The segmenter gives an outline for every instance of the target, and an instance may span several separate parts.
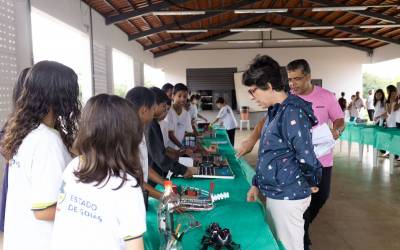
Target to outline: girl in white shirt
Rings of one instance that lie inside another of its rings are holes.
[[[350,115],[350,122],[351,122],[355,121],[358,117],[359,115],[359,111],[356,104],[356,96],[354,95],[351,96],[351,101],[348,107],[348,108]]]
[[[398,96],[397,89],[395,86],[391,85],[387,87],[388,92],[387,109],[387,113],[388,113],[386,121],[387,121],[387,127],[390,128],[396,128],[396,118],[398,111],[399,113],[398,106]]]
[[[142,191],[143,173],[140,161],[139,145],[142,141],[143,129],[138,116],[128,101],[118,96],[103,94],[90,98],[83,111],[78,133],[74,146],[80,157],[75,158],[67,167],[63,175],[63,182],[58,201],[52,243],[52,250],[86,250],[90,249],[103,250],[140,250],[144,249],[142,237],[146,230],[146,215]]]
[[[225,100],[221,97],[219,97],[216,102],[217,107],[220,109],[216,119],[213,123],[214,124],[219,122],[220,121],[227,131],[229,139],[232,145],[233,146],[234,146],[235,136],[235,132],[237,125],[237,124],[232,108],[228,105],[226,104]]]
[[[3,155],[9,162],[8,191],[5,217],[4,250],[28,249],[33,250],[49,250],[59,188],[62,182],[62,172],[71,159],[70,149],[75,135],[77,120],[80,114],[79,91],[77,76],[73,70],[57,62],[43,61],[34,65],[27,75],[21,95],[17,101],[15,110],[8,121],[1,147]]]
[[[386,102],[385,95],[382,89],[379,89],[375,92],[373,101],[374,109],[374,114],[373,119],[375,124],[382,127],[384,123],[385,118],[387,114],[386,109]]]

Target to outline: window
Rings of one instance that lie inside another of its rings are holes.
[[[145,64],[144,65],[144,86],[149,87],[153,87],[153,86],[161,88],[164,85],[165,81],[165,74],[163,70],[162,72],[162,69],[155,68],[149,65]]]
[[[114,94],[118,95],[125,98],[126,92],[130,89],[134,87],[134,65],[133,58],[126,54],[116,49],[112,49],[113,72],[114,90]]]
[[[86,102],[92,95],[91,65],[90,58],[90,45],[88,35],[72,27],[37,9],[32,8],[31,16],[32,20],[32,33],[34,63],[44,60],[50,60],[59,62],[73,69],[78,76],[78,81],[79,83],[82,101]]]

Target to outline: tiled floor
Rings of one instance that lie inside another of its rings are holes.
[[[396,250],[400,249],[400,167],[396,166],[394,175],[389,175],[389,163],[387,159],[380,158],[378,167],[372,167],[372,151],[364,152],[364,158],[362,163],[358,161],[358,146],[354,145],[352,149],[352,157],[347,157],[347,146],[345,143],[341,154],[337,148],[335,155],[335,165],[332,178],[332,188],[331,197],[311,227],[312,250]],[[246,156],[249,163],[255,165],[257,157],[257,146],[252,153]],[[241,132],[237,131],[236,144],[239,145],[241,140],[246,137],[249,133],[245,131]],[[2,242],[2,234],[0,234],[0,242]]]

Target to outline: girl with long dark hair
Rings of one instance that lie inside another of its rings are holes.
[[[50,249],[50,241],[55,213],[55,208],[63,170],[71,159],[70,149],[76,133],[77,120],[80,114],[80,103],[78,99],[79,91],[77,76],[72,69],[56,62],[42,61],[33,66],[25,80],[21,95],[17,100],[14,112],[7,122],[1,146],[2,153],[9,162],[8,192],[5,219],[4,250],[20,249],[43,250]]]

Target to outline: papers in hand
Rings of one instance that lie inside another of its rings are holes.
[[[335,146],[335,141],[332,135],[331,131],[329,127],[326,123],[325,123],[321,125],[313,128],[312,131],[312,140],[316,157],[319,158],[326,155],[330,153]]]
[[[194,165],[194,160],[192,158],[188,157],[179,157],[179,163],[187,167],[193,167]]]

